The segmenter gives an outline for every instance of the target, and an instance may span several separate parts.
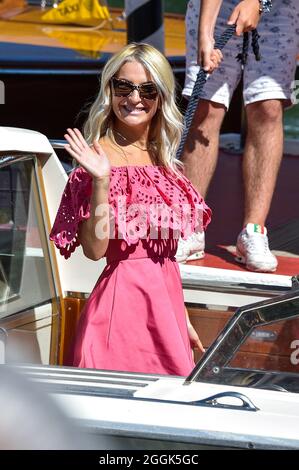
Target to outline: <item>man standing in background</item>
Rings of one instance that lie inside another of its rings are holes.
[[[191,94],[198,71],[199,62],[208,73],[214,72],[204,87],[185,146],[183,157],[186,173],[200,193],[205,197],[217,163],[220,128],[234,92],[242,76],[242,68],[240,63],[236,61],[236,56],[242,46],[242,33],[251,30],[259,24],[261,61],[256,62],[254,55],[250,52],[243,73],[243,96],[247,121],[247,132],[243,162],[243,175],[245,195],[244,220],[243,227],[237,239],[237,260],[246,265],[247,269],[254,271],[273,272],[277,266],[277,258],[270,252],[265,224],[269,210],[283,153],[283,111],[285,106],[289,105],[292,91],[291,84],[294,78],[299,41],[298,29],[299,11],[299,2],[295,0],[276,0],[272,6],[269,0],[199,0],[190,0],[187,9],[186,21],[187,61],[184,96],[188,98]],[[180,240],[177,256],[179,262],[204,256],[204,246],[205,242],[203,234],[194,234],[187,240]],[[214,31],[216,37],[226,29],[228,24],[237,24],[236,34],[224,48],[222,61],[222,54],[214,50]]]

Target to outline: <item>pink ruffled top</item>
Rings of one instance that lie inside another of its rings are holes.
[[[179,178],[167,168],[160,166],[147,165],[145,166],[130,166],[112,167],[109,190],[110,224],[113,229],[111,238],[122,239],[129,245],[138,243],[140,239],[148,237],[152,229],[160,233],[164,229],[169,229],[185,238],[195,231],[203,231],[211,220],[211,211],[189,180],[183,175]],[[51,239],[64,257],[68,258],[80,243],[78,237],[78,227],[81,221],[90,218],[90,202],[92,190],[92,177],[81,167],[77,167],[70,175],[64,191],[55,221],[50,234]]]

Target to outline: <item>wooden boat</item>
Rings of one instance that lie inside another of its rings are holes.
[[[83,304],[104,265],[104,259],[97,264],[84,257],[80,247],[68,261],[61,257],[47,239],[50,227],[53,222],[67,175],[52,146],[45,136],[37,132],[21,129],[0,127],[0,351],[2,366],[0,376],[5,377],[5,368],[10,364],[26,378],[34,389],[40,384],[42,394],[46,392],[86,436],[91,436],[98,447],[116,449],[150,448],[185,449],[220,448],[299,449],[298,419],[299,415],[299,296],[296,279],[290,274],[266,275],[221,269],[222,279],[215,268],[189,264],[180,266],[186,304],[207,350],[189,377],[156,376],[126,372],[86,370],[63,367],[64,357]],[[36,406],[31,403],[33,413]],[[30,445],[34,448],[34,438]]]
[[[241,221],[240,172],[241,153],[238,134],[226,134],[221,137],[219,165],[209,193],[209,204],[213,207],[214,221],[207,233],[207,253],[204,260],[180,265],[185,300],[191,319],[207,350],[203,357],[197,357],[197,366],[189,378],[144,375],[135,373],[72,369],[64,367],[65,357],[83,305],[105,264],[105,260],[95,263],[85,258],[80,248],[68,261],[59,256],[47,239],[67,177],[61,158],[59,143],[47,140],[60,138],[65,128],[71,126],[83,104],[96,93],[99,73],[108,55],[125,44],[125,24],[115,19],[121,12],[111,12],[118,27],[76,32],[40,24],[40,11],[35,8],[0,23],[0,82],[4,84],[5,104],[1,106],[0,125],[14,127],[0,127],[0,362],[15,366],[34,385],[40,384],[88,436],[92,435],[103,448],[221,448],[298,449],[299,386],[298,285],[299,260],[296,213],[298,150],[296,142],[286,141],[285,155],[269,219],[272,246],[279,251],[279,270],[277,274],[259,274],[246,271],[233,261],[234,239]],[[184,73],[184,41],[183,18],[168,16],[165,20],[166,53],[181,84]],[[233,107],[226,120],[232,133],[240,130],[231,119],[233,113],[239,122],[242,109]],[[20,129],[25,127],[44,133]],[[0,371],[4,375],[6,365]]]

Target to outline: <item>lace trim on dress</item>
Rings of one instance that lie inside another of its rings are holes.
[[[136,243],[142,238],[149,236],[155,237],[159,233],[163,232],[163,237],[167,237],[167,231],[171,230],[184,238],[188,237],[192,232],[204,230],[210,221],[211,217],[211,211],[189,181],[183,175],[179,178],[165,167],[148,165],[140,166],[112,167],[109,191],[110,223],[110,238],[124,239],[129,245]],[[50,236],[62,254],[67,259],[80,243],[78,239],[78,227],[81,221],[87,219],[90,215],[90,200],[92,189],[92,178],[83,168],[78,167],[71,174],[62,197],[61,203]]]
[[[78,228],[81,221],[89,218],[90,214],[90,200],[92,188],[91,179],[87,172],[80,168],[76,168],[71,174],[64,190],[54,224],[50,234],[50,240],[52,240],[61,253],[67,260],[70,256],[80,244],[78,237]]]

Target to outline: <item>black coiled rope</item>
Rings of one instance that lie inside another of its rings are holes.
[[[209,74],[200,67],[187,107],[184,120],[184,127],[180,144],[178,148],[176,157],[180,159],[182,155],[186,140],[191,126],[195,111],[197,107],[201,92]],[[222,50],[234,33],[236,29],[236,25],[232,25],[227,28],[220,37],[216,39],[214,48]],[[243,66],[246,64],[248,54],[249,42],[249,34],[244,32],[242,52],[238,54],[237,59],[240,60]],[[255,28],[252,32],[252,47],[256,60],[260,60],[259,43],[258,45],[259,34]]]
[[[249,42],[249,34],[250,33],[246,32],[243,35],[243,43],[242,52],[241,52],[236,56],[237,60],[241,62],[242,67],[246,66],[248,56]],[[259,35],[256,29],[254,29],[251,34],[252,34],[252,39],[251,44],[253,52],[257,61],[261,59],[259,48],[259,42],[258,44]]]

